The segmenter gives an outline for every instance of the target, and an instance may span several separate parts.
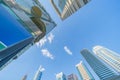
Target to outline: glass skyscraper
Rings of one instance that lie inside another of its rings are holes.
[[[2,69],[3,68],[13,60],[14,60],[30,47],[33,44],[37,42],[49,32],[57,25],[55,23],[47,12],[38,0],[0,0],[0,20],[1,18],[0,25],[1,25],[0,28],[1,28],[0,31],[0,69]]]
[[[42,66],[40,66],[35,75],[33,80],[41,80],[42,75],[44,70],[46,69],[42,68]]]
[[[73,74],[71,74],[67,76],[67,80],[78,80],[78,79],[77,75]]]
[[[81,60],[80,63],[76,65],[76,67],[78,71],[80,76],[80,80],[96,80],[94,78],[88,69],[83,63]]]
[[[27,80],[27,75],[24,75],[22,79],[20,80]]]
[[[3,8],[3,3],[0,2],[0,20],[1,18],[0,25],[1,25],[0,28],[1,28],[0,31],[0,70],[2,69],[13,60],[14,60],[20,55],[27,49],[32,45],[34,39],[32,35],[17,21],[16,20],[13,16],[12,17],[4,6]]]
[[[64,7],[65,7],[66,3],[67,0],[58,0],[58,5],[61,11],[63,11]]]
[[[67,80],[66,76],[63,72],[59,72],[61,73],[56,74],[56,79],[59,80]]]
[[[109,68],[97,58],[94,54],[90,52],[86,49],[82,50],[81,53],[82,55],[90,66],[100,79],[101,80],[118,80],[120,79],[116,79],[119,77],[117,73],[118,72],[115,72]]]
[[[93,51],[95,54],[97,56],[106,63],[118,72],[120,73],[120,54],[117,54],[117,53],[110,50],[104,47],[100,46],[95,46],[93,49]]]
[[[82,7],[87,4],[90,0],[57,0],[59,1],[55,0],[50,0],[53,6],[58,14],[62,20],[63,20],[69,17],[70,16]]]
[[[34,42],[37,42],[49,32],[57,25],[55,23],[47,12],[44,8],[40,3],[38,0],[21,0],[23,1],[19,0],[0,0],[1,4],[1,6],[3,6],[17,21],[22,24],[24,28],[25,28],[32,34],[35,39]]]

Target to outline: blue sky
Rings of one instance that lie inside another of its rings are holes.
[[[64,21],[61,21],[59,17],[57,15],[50,3],[49,0],[41,0],[41,1],[49,13],[50,13],[54,20],[57,24],[57,26],[51,33],[54,37],[54,38],[51,43],[49,42],[48,38],[50,35],[49,33],[44,40],[45,44],[40,47],[39,45],[39,47],[35,45],[28,50],[16,60],[11,63],[1,71],[0,72],[0,80],[19,80],[26,74],[28,74],[28,80],[30,80],[33,78],[36,71],[39,67],[41,64],[45,69],[45,70],[42,77],[42,80],[56,80],[55,78],[55,74],[60,72],[64,72],[67,75],[73,73],[74,73],[78,75],[77,69],[76,71],[75,65],[80,62],[81,58],[80,51],[84,48],[88,48],[86,49],[92,50],[92,47],[96,45],[100,45],[110,49],[118,53],[120,53],[120,44],[119,46],[120,40],[120,36],[119,38],[120,32],[120,7],[119,2],[120,4],[120,0],[93,0],[74,14]],[[41,53],[47,50],[51,53],[50,58],[46,57]],[[64,47],[65,47],[69,48],[73,55],[69,55],[66,51],[65,53]]]

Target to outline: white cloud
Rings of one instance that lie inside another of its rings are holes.
[[[72,52],[70,50],[67,46],[64,46],[64,50],[70,55],[72,55]]]
[[[42,47],[47,41],[46,35],[44,38],[43,38],[38,42],[36,44],[38,47]]]
[[[44,56],[50,58],[50,59],[54,59],[54,56],[46,49],[42,49],[41,51],[43,55]]]
[[[52,42],[54,38],[54,36],[51,32],[50,34],[47,38],[46,36],[43,38],[38,42],[36,44],[37,47],[42,47],[44,44],[45,46],[45,44],[48,40],[49,43],[53,43]]]
[[[51,32],[50,35],[49,34],[48,39],[49,43],[53,43],[52,42],[54,38],[54,36]]]

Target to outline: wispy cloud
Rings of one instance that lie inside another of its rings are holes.
[[[51,33],[47,36],[46,36],[43,38],[38,42],[36,44],[37,47],[41,47],[47,43],[45,42],[49,42],[51,44],[55,36]]]
[[[49,43],[53,43],[52,42],[54,38],[54,36],[51,32],[50,35],[49,34],[48,39]]]
[[[72,53],[70,49],[66,46],[64,46],[64,50],[68,53],[66,54],[72,55]]]
[[[40,40],[40,41],[35,44],[39,47],[40,47],[44,45],[47,41],[46,35],[45,37]]]
[[[54,59],[54,56],[46,49],[42,49],[41,51],[43,55],[44,56],[50,58],[50,59]]]

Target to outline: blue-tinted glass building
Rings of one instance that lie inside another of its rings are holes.
[[[98,58],[101,58],[99,59],[106,63],[110,66],[115,70],[120,73],[120,55],[119,54],[104,47],[100,46],[96,46],[93,48],[93,52],[94,52],[97,57],[98,55]]]
[[[4,67],[10,62],[15,59],[20,55],[28,48],[32,45],[34,39],[32,35],[17,21],[16,20],[11,14],[9,14],[8,10],[4,8],[2,3],[0,3],[0,12],[1,10],[0,15],[0,69],[2,69]]]
[[[45,69],[41,67],[43,66],[40,66],[35,75],[33,79],[34,80],[41,80],[43,73],[43,72]]]
[[[22,79],[20,80],[27,80],[27,75],[24,75]]]
[[[55,23],[50,16],[46,11],[43,6],[42,6],[38,0],[0,0],[0,21],[0,41],[0,69],[2,69],[4,67],[13,60],[17,58],[19,56],[25,51],[33,44],[37,42],[49,32],[57,25]]]
[[[49,32],[57,25],[55,23],[47,12],[38,0],[21,0],[23,1],[19,0],[1,0],[2,5],[19,23],[23,25],[23,27],[27,29],[33,36],[35,38],[34,42],[37,42]]]
[[[61,11],[63,11],[64,7],[65,7],[66,3],[67,0],[58,0],[58,5]]]
[[[59,72],[61,73],[56,74],[56,79],[59,80],[67,80],[66,76],[63,72]]]
[[[87,67],[81,60],[80,63],[77,64],[76,67],[79,73],[80,79],[81,80],[95,80],[93,76],[93,74],[92,76],[90,69],[89,71]]]
[[[112,70],[104,64],[94,55],[86,49],[82,50],[81,53],[82,55],[90,66],[100,79],[101,80],[118,80],[120,79],[116,79],[119,77],[117,73]]]
[[[92,0],[50,0],[53,6],[58,14],[62,20],[64,20],[70,16],[81,8],[89,2]]]
[[[78,80],[78,78],[76,74],[71,74],[67,76],[67,80]]]

